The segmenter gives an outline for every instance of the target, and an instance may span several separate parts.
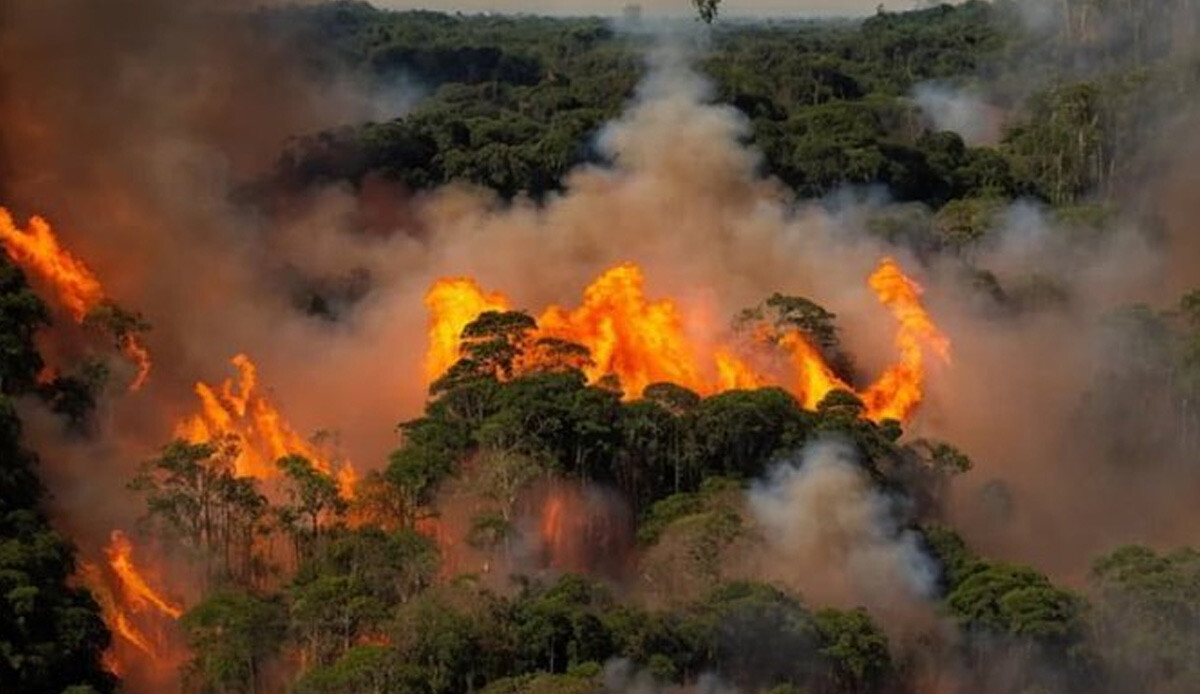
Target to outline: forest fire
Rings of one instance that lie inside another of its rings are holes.
[[[550,338],[580,345],[588,350],[591,361],[582,368],[591,383],[611,375],[617,377],[626,398],[638,397],[649,384],[668,381],[706,395],[739,388],[754,388],[778,382],[788,387],[811,410],[833,389],[856,390],[837,375],[816,347],[797,328],[775,335],[763,330],[754,335],[754,342],[770,342],[786,352],[793,374],[791,378],[779,378],[757,368],[733,346],[719,345],[706,363],[698,359],[698,351],[685,331],[682,310],[673,299],[648,300],[644,292],[644,275],[639,267],[627,262],[609,269],[585,289],[582,305],[571,310],[552,305],[540,314],[531,342]],[[903,273],[896,261],[886,257],[867,281],[871,288],[900,324],[894,342],[900,353],[900,361],[884,371],[874,383],[857,392],[871,420],[906,419],[921,401],[925,371],[923,347],[929,347],[943,360],[949,359],[949,341],[938,329],[920,302],[921,288]],[[435,282],[425,300],[431,316],[426,367],[430,381],[444,373],[459,355],[462,328],[485,311],[506,309],[510,303],[500,294],[486,294],[474,281],[458,279]],[[536,354],[525,368],[537,368]]]
[[[142,570],[133,562],[134,545],[122,531],[114,530],[104,551],[105,563],[104,568],[87,562],[81,566],[82,578],[100,603],[105,621],[117,638],[107,655],[109,665],[119,674],[125,674],[134,666],[172,664],[174,650],[169,638],[169,624],[181,617],[184,611],[183,607],[153,588]]]
[[[541,491],[541,503],[538,518],[538,534],[546,567],[554,570],[581,573],[619,573],[629,550],[632,534],[626,507],[617,498],[597,488],[583,487],[567,482],[558,481],[546,485]]]
[[[905,275],[893,259],[884,260],[869,279],[869,283],[882,304],[889,309],[900,325],[895,338],[895,345],[900,353],[900,362],[887,370],[862,396],[868,410],[878,416],[903,420],[921,401],[924,375],[922,346],[927,346],[944,361],[949,362],[950,342],[939,330],[921,304],[921,287]]]
[[[538,320],[540,336],[557,338],[585,346],[589,351],[593,363],[584,369],[590,381],[595,381],[608,374],[616,374],[624,390],[631,395],[640,395],[646,386],[658,382],[671,382],[702,392],[711,390],[702,378],[691,344],[684,332],[682,314],[672,300],[648,301],[644,293],[644,277],[639,267],[629,263],[619,265],[605,272],[585,290],[583,304],[574,311],[551,305]]]
[[[447,371],[459,358],[459,338],[464,327],[485,311],[502,311],[508,309],[508,300],[499,293],[486,294],[476,282],[468,278],[440,279],[427,292],[424,302],[428,310],[439,319],[429,333],[429,346],[425,360],[426,379],[431,382]]]
[[[273,402],[258,391],[257,368],[248,356],[240,353],[231,360],[238,373],[237,379],[227,379],[218,388],[202,382],[196,384],[195,391],[200,403],[200,411],[178,424],[177,435],[193,443],[234,443],[237,451],[234,466],[237,475],[263,480],[276,477],[279,473],[276,463],[280,458],[290,455],[304,456],[321,472],[336,476],[343,495],[352,495],[357,476],[349,463],[336,465],[318,451],[317,447],[296,433]]]
[[[134,564],[132,558],[133,546],[129,539],[121,531],[117,530],[112,533],[109,546],[105,550],[110,568],[120,580],[123,591],[130,604],[139,607],[146,605],[173,619],[179,618],[183,613],[183,609],[162,596],[150,586]]]
[[[7,210],[0,206],[0,239],[10,259],[52,289],[56,298],[78,323],[83,323],[93,312],[107,301],[102,285],[87,265],[62,247],[49,224],[40,217],[31,217],[26,230],[19,230]],[[123,354],[138,370],[129,390],[139,390],[147,380],[152,366],[149,353],[135,333],[123,330],[117,337],[118,346]]]

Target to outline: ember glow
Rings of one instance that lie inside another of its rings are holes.
[[[336,465],[320,452],[316,446],[295,432],[276,405],[259,390],[257,368],[248,356],[240,353],[231,360],[239,375],[235,379],[227,379],[219,387],[200,382],[194,388],[200,404],[199,411],[179,424],[176,435],[192,443],[232,443],[236,445],[235,471],[237,475],[263,480],[280,475],[276,463],[282,456],[297,455],[305,457],[320,471],[336,476],[343,494],[350,496],[357,478],[353,469],[348,463]]]
[[[948,362],[950,344],[921,305],[921,287],[905,275],[893,258],[883,259],[867,283],[900,324],[894,339],[900,360],[885,370],[874,383],[859,391],[841,379],[805,335],[793,329],[776,336],[761,330],[754,340],[769,343],[786,353],[791,372],[790,378],[754,367],[754,360],[733,345],[718,345],[706,356],[686,332],[679,303],[669,298],[649,300],[644,293],[644,275],[639,267],[628,262],[609,269],[585,289],[582,304],[573,310],[551,305],[540,314],[532,341],[549,337],[581,345],[589,351],[592,361],[582,369],[591,383],[610,375],[617,377],[626,398],[637,398],[649,384],[668,381],[706,395],[742,388],[755,388],[775,384],[788,388],[808,409],[814,409],[829,392],[837,388],[855,392],[864,402],[867,418],[906,420],[921,402],[925,371],[924,351],[926,347]],[[437,281],[426,296],[426,306],[430,311],[429,344],[426,358],[427,376],[431,382],[446,371],[459,356],[462,329],[486,310],[504,310],[511,304],[502,294],[487,294],[469,278]],[[538,365],[525,363],[527,370]]]
[[[18,229],[8,211],[0,206],[0,239],[9,258],[25,271],[50,288],[58,302],[69,312],[76,322],[82,323],[92,311],[101,305],[106,299],[102,285],[86,264],[62,247],[49,224],[39,216],[32,217],[24,230]],[[148,351],[136,335],[130,333],[120,337],[118,345],[124,355],[139,371],[130,386],[130,390],[138,390],[147,381],[151,368],[151,359]]]
[[[588,488],[565,481],[557,481],[549,483],[542,491],[537,518],[538,535],[546,567],[554,570],[584,573],[618,571],[629,551],[632,534],[626,507],[615,496],[606,494],[596,488]]]

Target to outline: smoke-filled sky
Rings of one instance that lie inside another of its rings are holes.
[[[621,13],[626,6],[637,5],[647,14],[686,15],[696,12],[689,0],[375,0],[371,3],[381,7],[400,9],[431,9],[450,12],[511,12],[558,15],[577,15],[582,14],[615,15]],[[816,16],[859,16],[873,13],[879,5],[889,10],[910,9],[919,4],[918,0],[815,0],[723,0],[720,10],[725,16],[768,16],[793,17]]]

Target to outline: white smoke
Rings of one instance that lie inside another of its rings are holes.
[[[959,89],[937,82],[925,82],[914,86],[912,98],[938,131],[950,131],[958,134],[968,146],[992,145],[998,142],[1002,128],[1001,112],[989,103],[983,95],[968,88]]]
[[[781,579],[799,588],[811,601],[866,604],[878,608],[919,602],[933,595],[937,573],[936,565],[921,549],[917,533],[898,527],[896,502],[873,488],[870,479],[856,461],[858,455],[847,442],[824,440],[807,445],[798,460],[785,462],[774,469],[767,479],[754,485],[749,492],[750,508],[761,528]]]
[[[645,669],[640,669],[629,659],[621,658],[611,660],[605,663],[601,676],[603,685],[602,691],[608,694],[737,694],[738,690],[729,686],[714,674],[709,673],[703,674],[693,683],[686,685],[677,685],[665,684]]]

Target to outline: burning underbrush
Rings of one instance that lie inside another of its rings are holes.
[[[108,665],[115,674],[140,686],[165,685],[175,679],[177,670],[188,657],[180,632],[175,623],[185,612],[184,603],[164,593],[160,587],[161,576],[154,566],[141,564],[147,557],[138,556],[132,541],[124,532],[112,531],[109,543],[103,550],[103,562],[85,562],[80,567],[79,578],[96,596],[113,637],[113,642],[107,654]]]

